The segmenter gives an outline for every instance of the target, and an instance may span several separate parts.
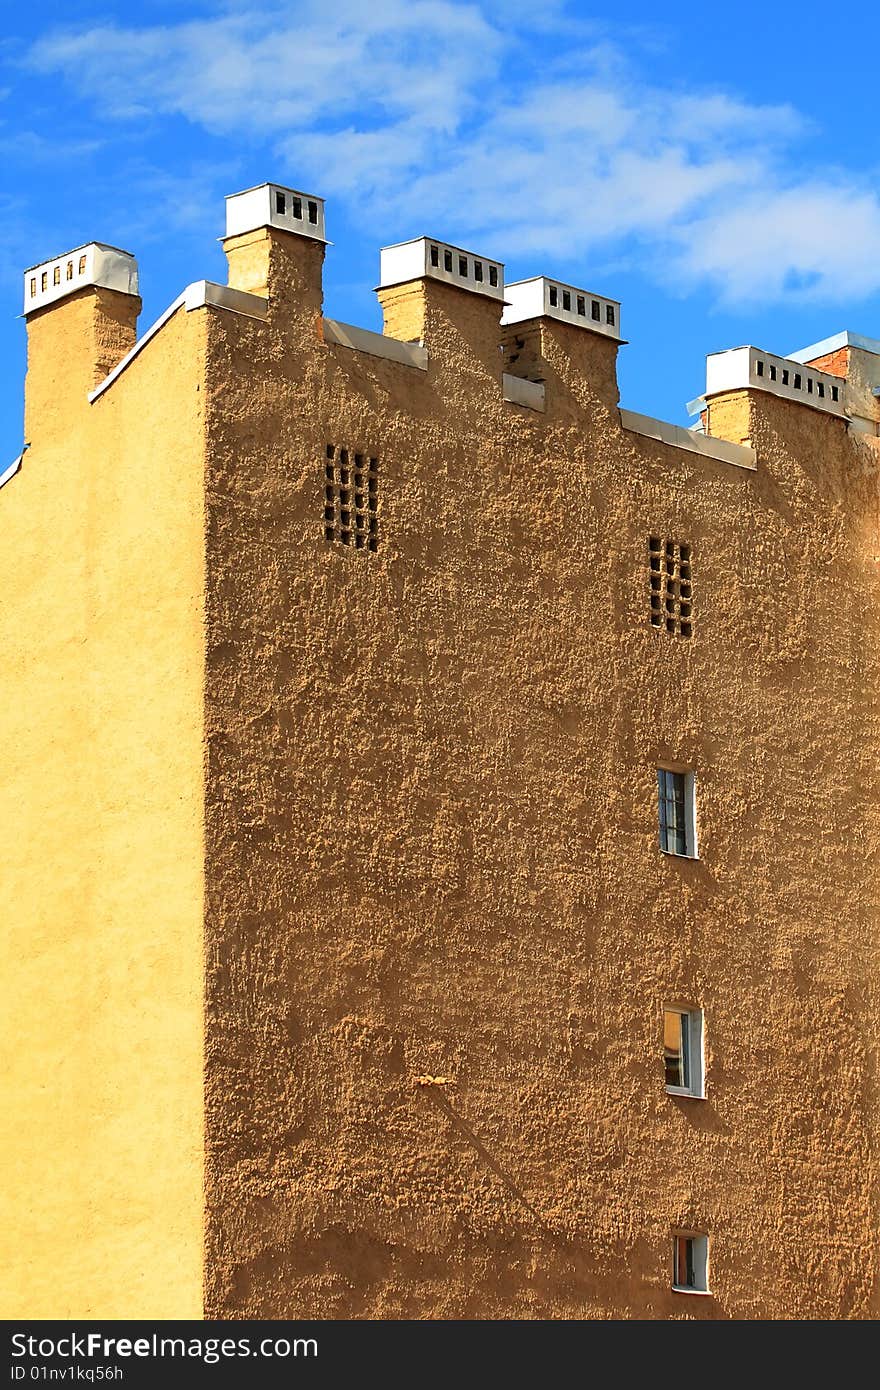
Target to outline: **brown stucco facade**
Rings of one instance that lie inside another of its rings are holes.
[[[547,317],[505,332],[494,300],[426,277],[380,290],[388,337],[425,348],[426,368],[342,343],[321,317],[323,242],[265,226],[227,240],[231,287],[263,303],[182,305],[93,401],[79,386],[64,403],[65,481],[57,496],[55,404],[42,402],[20,474],[0,492],[0,510],[15,517],[4,638],[17,652],[12,689],[32,750],[2,796],[43,810],[90,762],[89,835],[56,817],[22,855],[18,896],[46,926],[43,959],[23,952],[21,1096],[34,1086],[32,1057],[68,1056],[79,1097],[68,1131],[129,1136],[152,1115],[148,1152],[97,1148],[78,1176],[91,1197],[79,1219],[63,1192],[57,1217],[70,1238],[53,1295],[32,1270],[16,1313],[41,1289],[47,1315],[347,1318],[873,1318],[877,1316],[877,1095],[880,598],[879,442],[810,407],[749,389],[707,403],[708,435],[754,453],[745,467],[625,428],[618,406],[614,339]],[[690,547],[693,592],[689,636],[650,622],[649,537]],[[671,1095],[664,1086],[663,1007],[703,1010],[706,1098]],[[65,991],[83,1012],[96,960],[113,972],[98,1052],[65,1013],[48,1027],[35,998],[40,980],[74,960]],[[657,767],[694,773],[699,857],[666,855],[658,845]],[[709,1295],[672,1290],[672,1234],[680,1230],[709,1236]],[[17,1177],[36,1222],[58,1153],[54,1085],[33,1134],[42,1167]],[[79,350],[69,310],[101,299],[85,290],[30,319],[32,351]],[[78,647],[70,623],[84,601],[69,556],[82,553],[108,601],[84,606]],[[54,680],[36,719],[38,611],[48,660],[90,688]],[[503,372],[544,383],[543,411],[506,401]],[[67,894],[46,890],[43,871],[64,845],[78,865]],[[98,674],[105,757],[94,772],[87,711]],[[14,582],[51,534],[44,587]],[[341,541],[341,466],[349,469],[350,542]],[[124,1236],[136,1192],[142,1243],[133,1257]],[[357,545],[356,456],[363,459],[363,545]],[[136,1089],[122,1057],[121,1035],[141,1053]],[[91,1102],[90,1075],[106,1075],[105,1104]]]

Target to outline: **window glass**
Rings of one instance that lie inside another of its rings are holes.
[[[664,1010],[664,1056],[666,1085],[678,1088],[687,1088],[689,1084],[688,1073],[688,1037],[687,1016],[676,1010]]]
[[[687,845],[685,811],[685,773],[673,772],[660,768],[658,772],[660,841],[661,850],[683,855],[687,854]]]

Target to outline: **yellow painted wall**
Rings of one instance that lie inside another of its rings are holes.
[[[85,291],[31,318],[27,429],[31,444],[20,473],[0,491],[0,653],[0,817],[4,838],[0,906],[7,976],[2,1021],[2,1174],[0,1188],[0,1316],[37,1318],[199,1317],[202,1306],[203,813],[203,435],[201,421],[204,315],[179,312],[101,399],[89,406],[86,396],[108,339],[119,339],[104,294]]]

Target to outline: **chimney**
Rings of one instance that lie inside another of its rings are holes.
[[[379,297],[383,313],[385,336],[401,341],[419,343],[426,347],[431,363],[500,380],[502,367],[499,349],[501,311],[504,303],[503,264],[432,238],[423,237],[381,249]]]
[[[228,261],[228,286],[268,299],[268,318],[287,323],[297,322],[321,338],[323,292],[322,281],[323,262],[326,244],[324,202],[321,198],[276,184],[266,183],[226,198],[226,232],[222,245]]]
[[[27,270],[24,277],[24,312],[28,336],[28,365],[25,392],[25,435],[30,442],[52,429],[53,420],[66,429],[68,408],[86,407],[88,394],[119,362],[135,344],[137,319],[140,311],[137,262],[130,253],[94,241]]]
[[[547,411],[556,412],[570,410],[576,412],[591,408],[598,401],[615,408],[619,398],[616,371],[617,350],[624,341],[620,334],[620,302],[541,275],[505,286],[506,305],[502,319],[502,354],[506,373],[547,385]]]
[[[750,444],[755,409],[766,411],[773,398],[809,408],[816,414],[848,422],[843,382],[839,377],[806,365],[794,358],[783,358],[750,345],[708,355],[705,393],[707,434],[736,443]]]
[[[843,396],[852,431],[875,437],[880,436],[880,341],[847,331],[791,354],[792,360],[841,379]]]

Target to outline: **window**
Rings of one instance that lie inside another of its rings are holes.
[[[275,197],[276,205],[276,212],[279,214],[285,214],[286,210],[286,195],[282,192],[276,191]]]
[[[53,274],[53,285],[60,285],[61,281],[61,270],[60,265],[54,267]]]
[[[86,256],[84,255],[79,258],[78,267],[78,273],[81,275],[85,273],[86,269]]]
[[[670,1006],[663,1009],[663,1042],[666,1091],[672,1094],[704,1098],[703,1073],[703,1016],[701,1010]]]
[[[481,261],[474,261],[474,277],[477,282],[483,282],[483,265]]]
[[[615,309],[613,305],[609,304],[606,307],[606,323],[611,326],[615,326]]]
[[[585,297],[582,295],[577,295],[577,312],[579,316],[585,317],[586,315]]]
[[[555,285],[551,285],[549,289],[549,302],[551,307],[557,307],[558,303],[558,290]]]
[[[449,273],[451,273],[453,269],[453,258],[452,251],[448,249],[444,249],[444,270]]]
[[[298,220],[302,220],[302,202],[301,198],[297,196],[292,196],[292,215]]]
[[[431,266],[439,268],[439,248],[435,245],[431,245],[430,250],[430,260]]]
[[[459,256],[458,264],[459,274],[462,277],[467,277],[468,273],[468,263],[467,258],[463,256]]]
[[[764,373],[764,362],[761,360],[756,360],[756,372],[759,377],[763,377]]]
[[[601,308],[599,302],[596,300],[591,300],[591,317],[593,321],[601,321]]]
[[[563,290],[562,297],[562,306],[564,310],[571,311],[571,295],[569,290]]]
[[[379,459],[359,453],[352,454],[346,449],[327,443],[324,464],[324,504],[323,515],[325,540],[374,552],[378,550],[379,539],[378,516],[378,493]]]
[[[317,202],[309,200],[308,203],[308,219],[311,224],[316,225],[318,221],[318,207]]]
[[[680,856],[696,858],[695,796],[695,777],[693,772],[658,768],[659,817],[659,844],[663,852]]]
[[[705,1234],[689,1233],[676,1233],[673,1237],[673,1289],[678,1292],[693,1293],[708,1293],[708,1238]]]
[[[491,286],[496,287],[498,286],[498,271],[496,266],[489,266],[489,282]]]
[[[693,596],[691,558],[691,546],[687,543],[667,540],[660,536],[650,536],[648,540],[648,557],[650,620],[651,626],[689,640],[693,631]]]
[[[777,380],[777,367],[773,364],[769,364],[769,372],[770,380],[775,381]]]

